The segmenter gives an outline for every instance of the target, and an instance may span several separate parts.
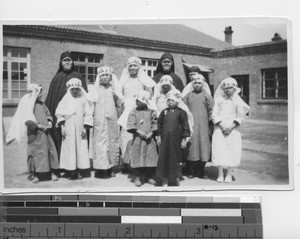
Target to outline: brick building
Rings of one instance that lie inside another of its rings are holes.
[[[29,83],[36,83],[44,85],[44,98],[51,80],[57,71],[60,54],[65,51],[71,51],[75,59],[76,70],[86,77],[88,84],[92,84],[95,79],[97,66],[106,65],[114,68],[115,74],[119,77],[126,64],[126,60],[131,56],[137,56],[142,59],[144,70],[152,77],[158,60],[164,52],[169,52],[174,56],[175,66],[175,73],[181,77],[185,85],[188,80],[188,70],[191,65],[199,65],[213,89],[217,87],[221,80],[228,76],[234,76],[242,89],[242,96],[250,105],[252,109],[249,117],[255,119],[278,120],[287,120],[287,41],[277,36],[271,41],[265,43],[235,47],[230,42],[232,33],[231,28],[224,30],[227,42],[216,39],[193,29],[180,25],[159,25],[90,25],[86,26],[70,25],[51,26],[39,25],[3,25],[3,116],[9,116],[13,115],[20,97],[24,94]]]

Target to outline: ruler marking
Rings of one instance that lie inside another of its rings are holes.
[[[170,237],[170,229],[168,225],[168,237]]]

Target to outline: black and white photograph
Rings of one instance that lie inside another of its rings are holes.
[[[176,19],[165,20],[97,21],[87,23],[83,21],[45,22],[36,21],[30,24],[7,22],[2,23],[3,62],[2,75],[2,115],[3,147],[3,191],[91,191],[100,192],[135,191],[144,192],[148,191],[223,190],[232,189],[245,190],[289,190],[293,188],[292,163],[289,132],[293,113],[290,109],[292,104],[289,48],[291,31],[291,21],[285,18],[267,17],[242,17],[238,18]]]

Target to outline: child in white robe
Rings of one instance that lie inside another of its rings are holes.
[[[88,128],[92,127],[93,123],[92,112],[91,108],[86,98],[86,93],[82,86],[82,84],[80,80],[76,78],[71,78],[66,84],[69,89],[58,105],[56,111],[57,123],[56,127],[61,127],[62,136],[63,136],[61,148],[60,161],[60,168],[66,170],[66,177],[71,180],[76,179],[83,179],[82,172],[90,169],[90,164],[88,151],[87,132],[86,134]]]
[[[213,109],[212,118],[214,125],[214,131],[212,139],[212,161],[218,168],[218,177],[216,181],[229,183],[232,182],[232,177],[233,167],[239,166],[241,161],[242,143],[239,127],[243,120],[245,115],[249,112],[250,108],[239,96],[240,88],[238,88],[236,80],[232,78],[226,78],[221,83],[217,89],[214,97],[215,99],[215,104]],[[224,176],[223,169],[227,168],[227,174],[224,181]]]

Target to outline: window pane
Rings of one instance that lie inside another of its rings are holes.
[[[157,62],[155,60],[153,63],[154,68],[155,67],[157,66]]]
[[[7,62],[3,62],[3,70],[7,70],[8,63]]]
[[[7,90],[8,88],[8,82],[7,81],[3,81],[3,90]]]
[[[27,54],[28,50],[26,49],[19,49],[19,56],[23,58],[26,58],[27,56]]]
[[[19,63],[15,62],[12,62],[11,66],[13,71],[18,71],[19,69]]]
[[[275,98],[275,89],[266,89],[265,92],[265,97],[268,98]]]
[[[94,81],[94,75],[88,75],[88,83],[93,83]]]
[[[19,57],[20,53],[18,49],[12,49],[11,52],[12,57]]]
[[[2,94],[3,99],[7,99],[8,97],[8,91],[7,90],[3,90],[3,96]]]
[[[277,73],[278,71],[278,78],[287,78],[287,68],[282,68],[284,69],[278,69]]]
[[[25,71],[23,70],[27,69],[27,63],[20,63],[20,71]]]
[[[278,98],[287,98],[287,89],[278,89]]]
[[[19,89],[19,84],[20,86],[19,81],[12,81],[12,89],[16,90]]]
[[[94,57],[93,56],[89,56],[88,58],[88,62],[92,62],[93,64],[94,60]]]
[[[142,65],[145,66],[146,61],[144,60],[142,60]]]
[[[5,48],[3,50],[3,56],[6,57],[8,56],[8,50],[9,49]]]
[[[287,88],[287,81],[285,80],[278,80],[278,87],[283,88]]]
[[[78,73],[83,74],[85,74],[85,66],[79,66],[78,69]]]
[[[85,62],[85,56],[84,55],[80,55],[79,57],[79,61],[84,62]]]
[[[12,93],[12,98],[14,99],[18,99],[20,97],[19,90],[13,90]]]
[[[100,63],[101,59],[102,58],[98,55],[94,57],[94,62],[99,63]]]
[[[26,90],[27,92],[27,82],[25,81],[20,81],[20,89]]]
[[[19,76],[18,72],[11,72],[11,79],[14,80],[19,80]]]
[[[94,68],[92,67],[88,67],[88,74],[93,74],[94,72]]]
[[[8,80],[8,71],[3,71],[3,80]]]
[[[275,81],[273,80],[266,80],[265,83],[265,88],[275,88]]]
[[[151,72],[153,71],[149,70],[147,72],[148,76],[152,77],[151,76]]]
[[[266,70],[265,73],[265,79],[275,79],[275,71],[273,70]]]

